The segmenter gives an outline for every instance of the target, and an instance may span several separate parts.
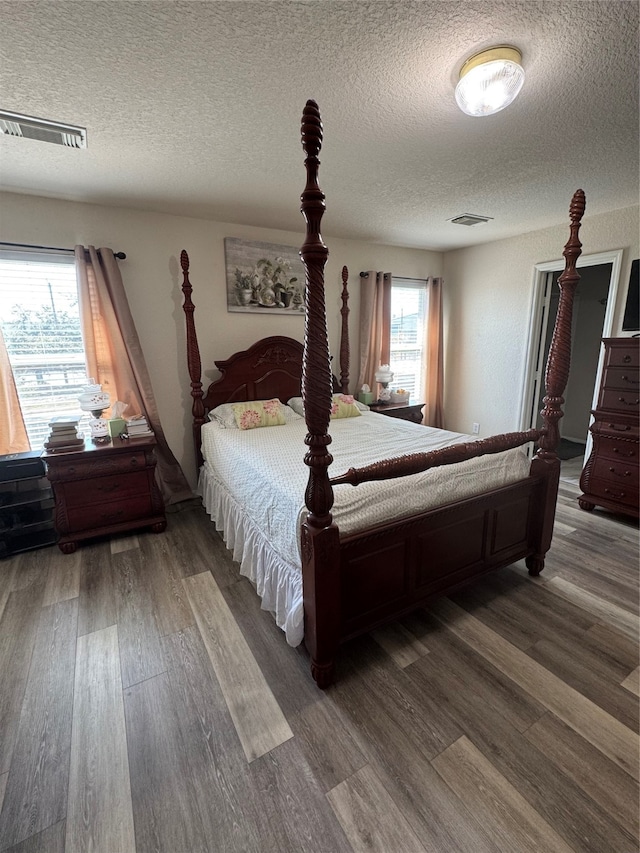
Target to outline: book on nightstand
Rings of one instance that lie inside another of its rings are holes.
[[[55,416],[49,421],[50,433],[48,439],[44,443],[44,448],[49,451],[58,450],[65,450],[78,448],[84,444],[83,434],[78,432],[78,424],[81,417],[70,415],[62,415],[60,416]]]
[[[130,419],[127,423],[126,427],[126,431],[130,439],[136,438],[151,437],[155,434],[153,432],[149,427],[146,417],[142,416]]]

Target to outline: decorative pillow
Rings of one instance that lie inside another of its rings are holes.
[[[301,417],[304,417],[304,409],[302,399],[302,397],[291,397],[287,402],[287,406],[289,407],[297,414]]]
[[[353,395],[334,394],[332,397],[331,419],[360,416],[362,411],[368,411],[369,407],[354,399]],[[304,416],[304,410],[301,396],[288,399],[287,405],[301,416]]]
[[[254,401],[243,403],[231,403],[221,404],[209,412],[209,420],[217,423],[224,428],[237,429],[244,429],[248,427],[240,427],[236,417],[236,407],[241,406],[247,409],[262,410],[265,404],[273,404],[268,407],[271,412],[276,412],[276,403],[279,408],[277,419],[270,416],[255,426],[269,426],[280,425],[301,419],[299,415],[292,409],[276,399],[265,401]],[[252,420],[252,416],[247,416],[246,421]],[[263,420],[262,415],[259,420]]]
[[[330,418],[336,419],[361,416],[361,413],[353,396],[342,394],[333,394]]]

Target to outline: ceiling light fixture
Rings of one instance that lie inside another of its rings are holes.
[[[458,105],[465,114],[472,116],[484,116],[493,114],[503,109],[514,101],[521,89],[524,82],[524,72],[521,53],[518,49],[508,46],[497,46],[483,51],[470,57],[460,69],[460,78],[455,90],[455,97]]]

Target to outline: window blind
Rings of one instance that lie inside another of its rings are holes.
[[[81,414],[78,398],[87,379],[79,312],[75,265],[73,256],[42,253],[9,252],[1,251],[0,256],[0,323],[13,372],[27,432],[32,450],[41,449],[49,434],[49,421],[53,415]]]
[[[400,279],[392,278],[391,300],[390,367],[394,374],[393,388],[409,391],[411,402],[422,402],[425,371],[425,332],[427,301],[426,280]]]

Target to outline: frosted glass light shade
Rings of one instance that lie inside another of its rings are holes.
[[[389,365],[385,364],[380,366],[376,371],[374,375],[377,382],[385,385],[393,381],[394,374],[391,370]]]
[[[460,71],[460,79],[454,91],[457,104],[464,113],[471,116],[484,116],[493,114],[503,109],[514,101],[523,86],[525,74],[521,62],[521,54],[516,48],[506,47],[497,47],[482,52],[467,60]]]

